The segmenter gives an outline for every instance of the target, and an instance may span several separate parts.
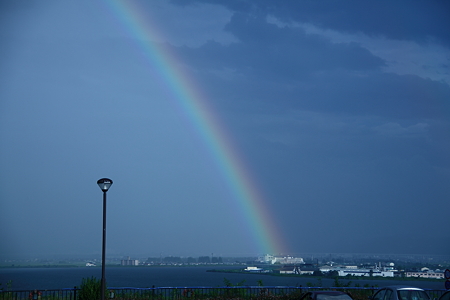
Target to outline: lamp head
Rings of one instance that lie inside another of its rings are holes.
[[[106,193],[112,184],[114,182],[110,179],[106,178],[102,178],[97,181],[97,183],[102,191]]]

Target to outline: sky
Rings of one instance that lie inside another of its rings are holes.
[[[450,3],[446,1],[374,1],[164,0],[32,1],[18,0],[0,2],[0,258],[21,255],[100,255],[102,239],[102,192],[95,182],[104,177],[114,180],[107,194],[107,256],[256,256],[265,254],[301,256],[306,253],[365,253],[446,255],[450,246],[449,219],[450,159]]]

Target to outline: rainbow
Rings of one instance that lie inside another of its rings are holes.
[[[218,165],[226,182],[236,201],[243,219],[246,223],[256,246],[255,250],[260,254],[275,254],[286,253],[281,233],[268,210],[263,196],[241,158],[233,145],[232,141],[224,126],[221,125],[218,117],[208,105],[207,98],[202,92],[199,86],[193,79],[186,75],[180,67],[175,54],[161,44],[151,42],[161,40],[157,27],[148,16],[144,15],[145,10],[138,7],[136,1],[106,0],[104,2],[128,33],[143,51],[145,58],[159,73],[160,79],[170,91],[180,107],[202,139]]]

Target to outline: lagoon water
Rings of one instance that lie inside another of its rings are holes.
[[[106,274],[107,286],[112,287],[136,287],[140,288],[153,287],[215,287],[224,286],[224,277],[233,284],[245,281],[243,285],[256,286],[260,279],[265,286],[305,286],[309,283],[319,287],[320,282],[315,278],[273,276],[262,274],[206,272],[212,267],[106,267]],[[96,277],[101,279],[101,267],[79,267],[77,268],[0,268],[0,287],[7,288],[7,281],[12,280],[12,290],[51,289],[72,288],[81,284],[82,278]],[[396,284],[410,285],[428,289],[444,289],[444,281],[400,281],[394,280],[350,280],[352,287],[356,283],[362,286],[366,284],[379,287]],[[326,287],[334,286],[334,279],[322,279],[321,286]],[[348,283],[348,279],[341,279],[341,283]],[[232,270],[237,267],[227,267]],[[226,269],[226,266],[219,269]]]

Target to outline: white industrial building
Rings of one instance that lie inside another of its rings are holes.
[[[397,270],[394,269],[394,264],[392,263],[387,267],[383,267],[375,265],[373,268],[359,268],[356,266],[324,266],[320,268],[320,271],[324,273],[332,271],[338,272],[338,276],[344,277],[348,275],[355,276],[364,276],[371,277],[369,276],[390,277],[394,277],[394,274]]]
[[[349,275],[354,276],[373,276],[390,277],[394,277],[394,272],[392,271],[384,271],[377,269],[344,269],[340,270],[337,270],[340,277],[341,276],[345,276]]]
[[[422,268],[421,271],[411,271],[405,272],[405,276],[408,277],[431,278],[434,279],[444,279],[444,272],[440,270],[436,270],[434,271],[427,268]]]
[[[125,259],[121,260],[121,265],[124,266],[138,266],[139,264],[139,260],[133,260],[129,258],[131,257],[127,257],[127,259]]]
[[[258,258],[258,261],[261,262],[271,264],[303,264],[304,262],[303,258],[299,258],[290,256],[283,256],[285,257],[278,256],[274,256],[267,254],[266,255]]]

